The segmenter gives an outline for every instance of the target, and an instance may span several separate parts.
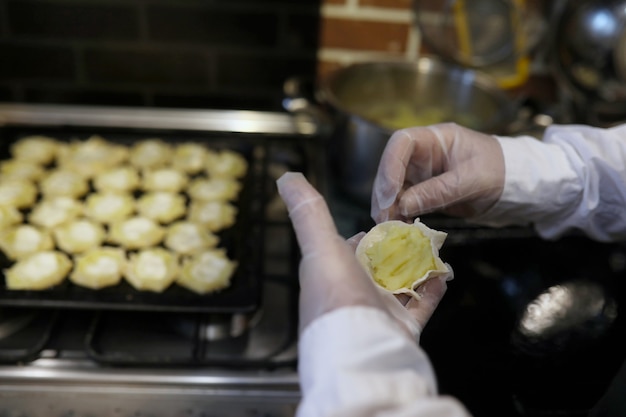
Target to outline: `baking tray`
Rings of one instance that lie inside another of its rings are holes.
[[[84,140],[93,135],[98,135],[111,142],[130,145],[140,140],[158,137],[168,143],[194,142],[203,143],[212,149],[230,149],[240,152],[248,159],[249,167],[248,172],[242,180],[243,186],[238,199],[234,204],[239,209],[235,225],[218,233],[220,240],[219,247],[226,248],[229,258],[239,262],[229,287],[219,292],[201,295],[174,284],[161,293],[136,290],[124,280],[116,286],[95,290],[79,286],[66,279],[61,285],[45,290],[7,290],[3,270],[13,263],[0,252],[0,305],[43,308],[105,309],[119,310],[212,313],[229,313],[254,311],[260,303],[262,282],[262,264],[263,207],[267,198],[262,184],[267,173],[263,153],[254,151],[265,142],[252,134],[215,132],[187,132],[116,129],[112,128],[99,129],[74,127],[35,127],[5,126],[0,131],[0,160],[10,158],[9,146],[22,137],[33,135],[45,135],[62,141],[75,140]]]

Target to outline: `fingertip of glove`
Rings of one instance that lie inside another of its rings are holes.
[[[299,172],[293,172],[287,171],[289,172],[286,172],[277,179],[276,182],[279,192],[283,189],[285,188],[285,186],[294,181],[299,180],[304,180],[305,178],[303,174]]]

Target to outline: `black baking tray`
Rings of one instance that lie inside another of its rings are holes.
[[[261,302],[262,275],[263,207],[267,198],[262,184],[266,175],[266,164],[255,155],[260,154],[262,159],[263,152],[253,152],[265,142],[248,134],[214,132],[163,132],[144,130],[68,128],[58,127],[28,127],[10,126],[0,129],[0,160],[10,158],[10,146],[20,138],[31,135],[45,135],[61,141],[84,140],[93,135],[98,135],[111,142],[131,145],[139,140],[157,138],[170,143],[196,142],[205,144],[212,149],[233,149],[247,157],[249,164],[248,174],[242,179],[243,187],[236,203],[238,213],[235,225],[219,233],[220,239],[219,247],[226,249],[229,257],[239,263],[229,287],[218,292],[201,295],[174,284],[161,293],[136,290],[124,280],[116,286],[95,290],[79,286],[66,279],[62,284],[45,290],[7,290],[3,270],[13,264],[0,252],[0,306],[12,306],[46,308],[102,309],[119,310],[207,313],[227,313],[248,312],[256,310]]]

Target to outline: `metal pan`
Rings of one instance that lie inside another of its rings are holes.
[[[247,135],[204,132],[183,133],[114,129],[101,129],[95,130],[61,127],[32,127],[6,126],[0,129],[0,158],[5,159],[9,156],[9,148],[18,138],[29,135],[44,135],[63,140],[87,138],[92,134],[98,134],[113,142],[131,144],[138,140],[157,136],[162,140],[173,143],[194,141],[202,143],[213,149],[234,149],[247,157],[250,165],[247,176],[242,180],[243,188],[236,204],[238,213],[235,225],[219,233],[220,246],[227,250],[229,258],[238,261],[238,267],[232,278],[230,286],[222,291],[205,295],[199,295],[175,284],[161,293],[139,291],[123,280],[116,286],[95,290],[78,286],[66,279],[62,284],[46,290],[34,291],[7,290],[4,279],[0,279],[0,305],[10,306],[91,309],[104,309],[150,311],[225,313],[254,311],[258,306],[260,301],[262,274],[262,246],[258,243],[262,241],[264,188],[259,185],[266,174],[263,170],[266,165],[262,159],[262,153],[252,153],[253,146]],[[11,263],[5,256],[0,255],[0,269],[5,270]],[[264,142],[256,140],[253,145],[258,146]]]

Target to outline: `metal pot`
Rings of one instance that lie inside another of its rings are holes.
[[[604,119],[611,121],[623,121],[626,117],[626,0],[580,0],[578,1],[564,1],[563,9],[556,12],[553,64],[555,74],[561,85],[571,95],[583,121],[587,123],[600,125]]]
[[[373,183],[381,155],[389,138],[395,130],[406,127],[446,122],[453,122],[487,133],[505,134],[516,115],[517,106],[509,96],[495,84],[493,80],[480,72],[451,65],[430,57],[424,57],[415,62],[379,62],[354,64],[337,70],[322,82],[317,98],[330,108],[334,116],[334,129],[330,146],[331,158],[338,183],[342,190],[358,203],[369,205]]]

